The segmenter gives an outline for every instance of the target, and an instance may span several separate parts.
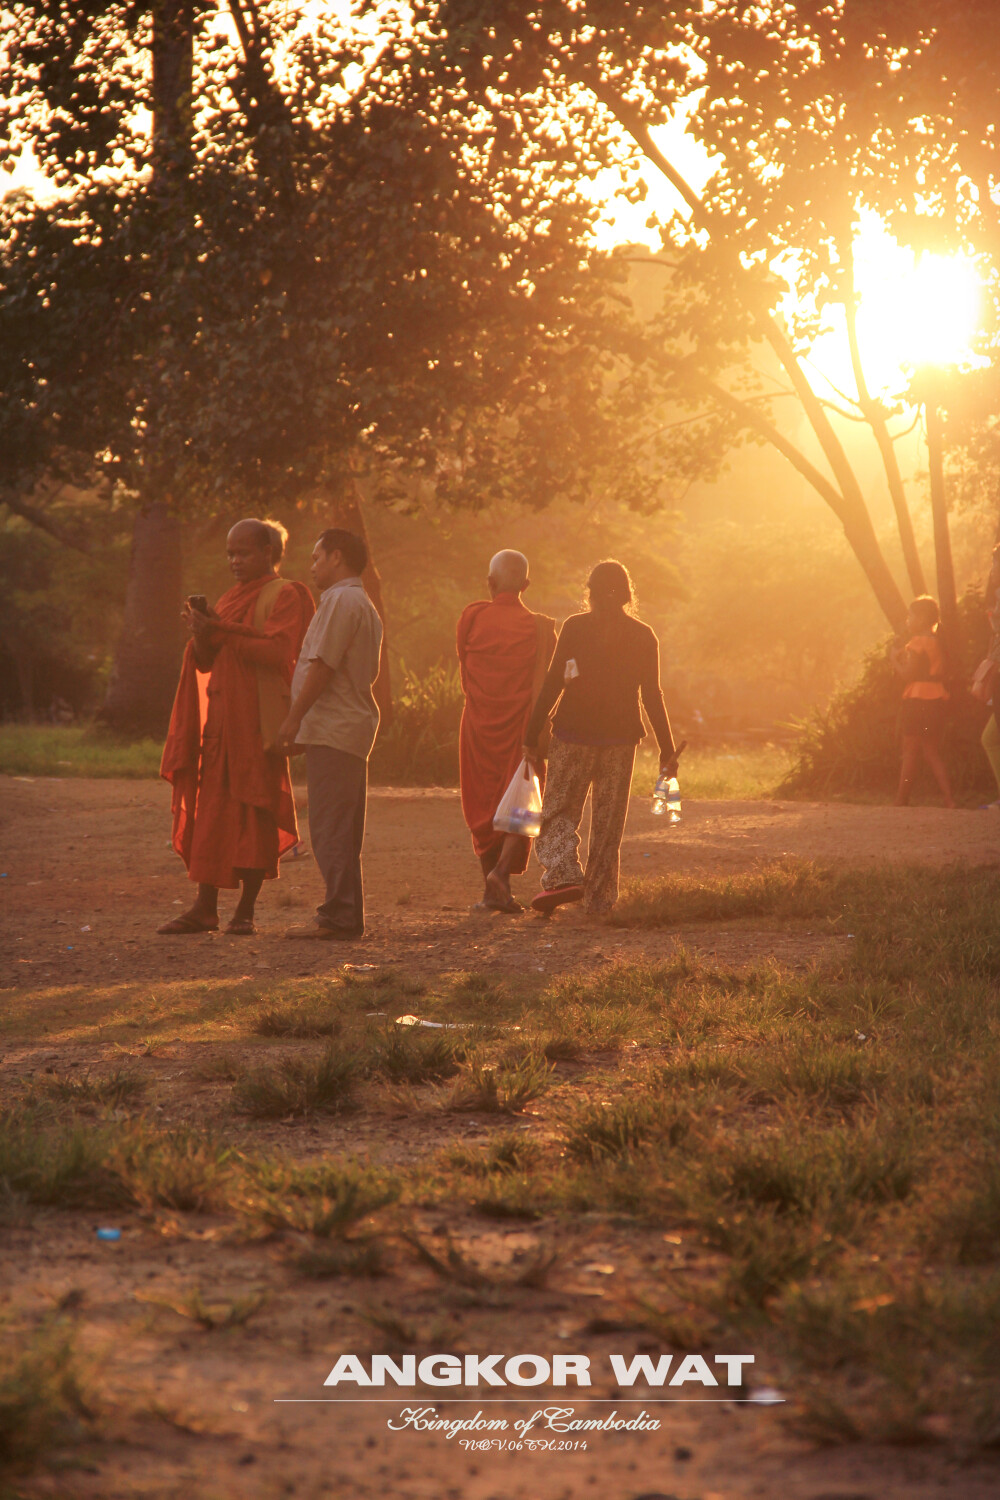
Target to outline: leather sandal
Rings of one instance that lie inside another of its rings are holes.
[[[218,920],[213,924],[206,924],[191,916],[180,916],[157,929],[158,935],[187,935],[218,931]]]

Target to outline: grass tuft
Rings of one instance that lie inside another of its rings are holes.
[[[112,1137],[107,1128],[85,1129],[75,1124],[68,1127],[46,1117],[43,1111],[27,1106],[0,1117],[0,1178],[7,1190],[31,1204],[69,1208],[116,1208],[129,1205],[131,1194],[109,1162]]]
[[[232,1097],[234,1108],[254,1118],[269,1119],[304,1117],[314,1114],[335,1114],[351,1108],[357,1071],[357,1060],[353,1053],[342,1052],[330,1047],[318,1058],[285,1058],[273,1068],[261,1068],[246,1074],[233,1086]]]
[[[926,1238],[932,1251],[953,1256],[959,1265],[968,1266],[1000,1263],[1000,1163],[994,1158],[974,1163],[974,1180],[950,1195],[933,1211]]]
[[[339,1019],[329,1008],[307,1003],[301,1003],[290,1006],[262,1005],[250,1016],[250,1028],[255,1034],[270,1037],[293,1038],[313,1038],[332,1037],[339,1034],[341,1027]]]
[[[683,1139],[690,1126],[690,1115],[685,1106],[661,1099],[639,1096],[611,1104],[585,1104],[567,1119],[563,1138],[566,1154],[571,1160],[589,1162],[628,1158],[655,1142],[660,1147],[673,1147]]]
[[[400,1192],[400,1183],[379,1169],[351,1164],[345,1166],[329,1163],[299,1168],[282,1161],[264,1161],[247,1185],[238,1207],[246,1219],[273,1229],[290,1229],[324,1239],[341,1237],[360,1222],[397,1200]]]
[[[237,1161],[234,1149],[199,1131],[183,1130],[162,1134],[144,1126],[137,1126],[116,1140],[109,1154],[109,1161],[134,1203],[147,1210],[164,1208],[180,1212],[210,1212],[225,1209],[228,1205],[232,1180]]]
[[[100,1106],[119,1108],[138,1099],[148,1088],[148,1079],[133,1070],[122,1067],[105,1076],[92,1078],[89,1072],[78,1078],[59,1076],[44,1079],[44,1092],[52,1098],[79,1108]]]
[[[143,1293],[138,1299],[152,1305],[172,1311],[192,1321],[207,1332],[243,1326],[258,1312],[267,1300],[265,1292],[255,1292],[231,1299],[211,1302],[207,1301],[200,1288],[195,1287],[179,1297],[160,1297]]]
[[[464,1046],[447,1033],[391,1027],[371,1033],[365,1052],[365,1065],[372,1073],[393,1083],[414,1085],[429,1081],[440,1081],[454,1076],[459,1071],[459,1060],[464,1054]]]
[[[89,1435],[95,1414],[94,1402],[85,1389],[70,1333],[55,1319],[30,1333],[7,1326],[0,1337],[0,1481],[24,1470],[42,1456],[51,1458],[59,1448]]]
[[[552,1066],[541,1053],[530,1051],[517,1061],[492,1065],[476,1057],[472,1057],[451,1091],[446,1104],[447,1109],[454,1112],[517,1113],[549,1088]]]

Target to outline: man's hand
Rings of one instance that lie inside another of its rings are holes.
[[[280,753],[288,755],[294,747],[301,725],[301,716],[291,712],[280,726],[276,736],[276,747]]]
[[[525,744],[522,748],[522,753],[531,770],[535,775],[539,775],[544,766],[544,758],[541,754],[537,744],[531,745]]]
[[[206,639],[213,623],[219,619],[213,608],[206,614],[192,607],[189,601],[185,601],[182,607],[181,618],[182,622],[194,638],[202,641]]]

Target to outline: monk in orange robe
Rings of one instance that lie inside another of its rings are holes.
[[[274,569],[283,549],[284,529],[275,524],[248,519],[235,525],[227,536],[227,557],[236,582],[210,611],[196,595],[185,604],[184,617],[192,636],[185,653],[161,765],[161,775],[172,784],[173,841],[199,891],[192,907],[157,930],[166,935],[218,930],[218,889],[243,889],[227,933],[253,935],[255,904],[264,879],[277,878],[279,859],[299,843],[287,758],[271,747],[277,730],[287,713],[293,669],[315,605],[304,584],[282,580]]]
[[[531,847],[529,838],[494,830],[492,818],[521,760],[525,728],[554,648],[556,636],[554,620],[527,610],[520,597],[528,583],[528,561],[519,551],[500,551],[491,561],[488,580],[490,599],[469,604],[458,621],[457,644],[465,703],[460,730],[460,775],[462,808],[486,880],[482,908],[513,913],[523,909],[511,895],[510,876],[525,871]]]

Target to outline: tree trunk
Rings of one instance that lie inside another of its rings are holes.
[[[122,633],[99,721],[120,732],[158,735],[166,730],[176,683],[181,640],[180,619],[182,581],[180,523],[162,500],[148,502],[136,515]],[[191,159],[194,20],[194,0],[154,0],[152,39],[153,186],[166,198],[182,194]]]
[[[122,632],[100,720],[117,732],[158,736],[165,732],[176,687],[182,635],[179,615],[182,583],[181,529],[179,520],[160,501],[144,507],[136,516]]]
[[[941,617],[941,630],[946,651],[950,653],[952,661],[957,664],[959,647],[959,629],[956,587],[943,474],[942,427],[940,414],[932,392],[928,391],[925,401],[930,490],[936,562],[938,601]]]
[[[34,661],[27,643],[11,640],[9,644],[21,700],[20,709],[20,717],[30,722],[35,720],[36,709],[34,689],[35,674]]]
[[[191,161],[194,19],[194,0],[154,0],[152,43],[153,180],[156,185],[167,189],[175,183],[184,181],[189,173]]]

